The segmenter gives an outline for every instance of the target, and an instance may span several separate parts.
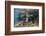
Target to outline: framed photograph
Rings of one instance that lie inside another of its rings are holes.
[[[39,33],[44,33],[45,31],[45,8],[44,3],[40,3],[30,2],[24,2],[12,1],[5,1],[5,34],[8,35],[13,35],[17,34],[15,35],[20,34],[26,34]]]

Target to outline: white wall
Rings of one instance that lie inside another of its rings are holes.
[[[0,0],[0,36],[5,36],[4,34],[5,34],[5,3],[4,3],[4,0]],[[40,34],[24,34],[24,35],[11,35],[11,36],[46,36],[46,23],[45,23],[45,33],[40,33]],[[16,1],[40,2],[43,3],[43,2],[46,3],[46,0],[16,0]],[[45,4],[45,13],[46,13],[46,4]],[[12,1],[15,1],[15,0]],[[45,17],[46,18],[46,16]],[[45,20],[46,21],[46,19]],[[46,15],[46,14],[45,14]]]

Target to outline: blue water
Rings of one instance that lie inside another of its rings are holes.
[[[19,13],[15,11],[17,10],[15,8],[14,11],[14,26],[17,20],[18,22],[18,17],[16,16],[19,16]]]

